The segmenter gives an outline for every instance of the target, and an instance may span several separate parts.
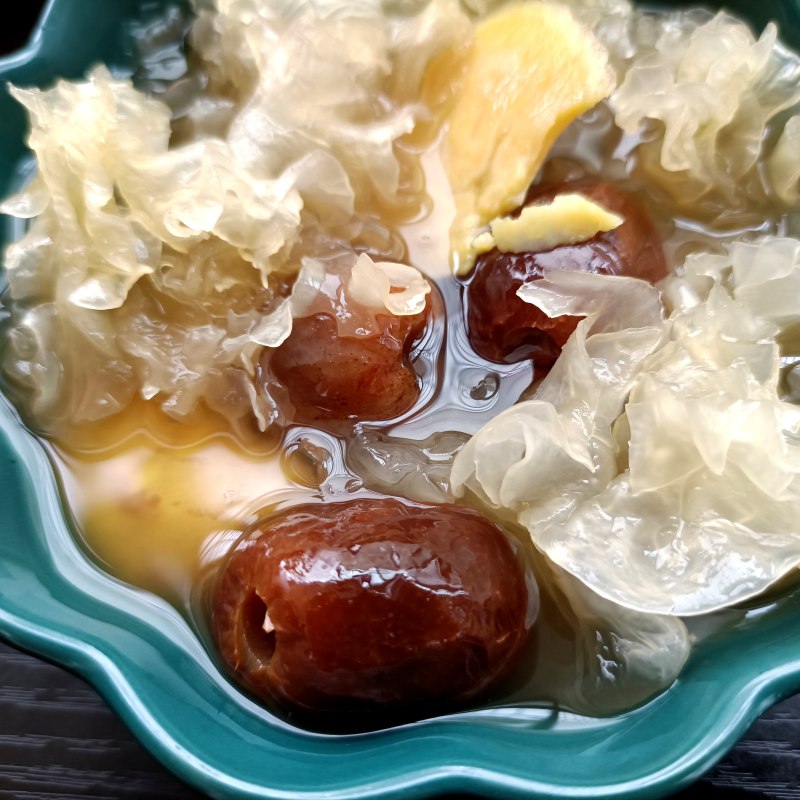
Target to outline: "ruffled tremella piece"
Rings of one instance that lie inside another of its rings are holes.
[[[456,458],[452,480],[459,491],[470,490],[485,503],[512,513],[528,529],[537,548],[595,592],[620,605],[643,612],[685,615],[705,613],[756,595],[800,563],[800,407],[783,401],[778,394],[779,351],[775,341],[783,326],[797,321],[778,304],[776,312],[759,315],[750,307],[769,309],[771,294],[793,286],[799,270],[796,241],[768,238],[758,242],[734,244],[726,254],[697,254],[687,261],[683,277],[667,279],[663,289],[674,310],[665,323],[642,318],[614,333],[595,331],[602,316],[587,317],[569,341],[559,362],[532,401],[500,415],[477,434]],[[537,295],[552,294],[548,308],[591,313],[591,305],[545,284]]]
[[[795,205],[800,199],[800,115],[795,115],[788,120],[774,149],[767,160],[767,170],[775,193],[786,205]]]
[[[356,302],[375,313],[388,312],[396,316],[412,316],[420,313],[425,309],[427,295],[431,292],[431,287],[416,268],[406,265],[388,262],[375,262],[366,254],[360,254],[353,266],[349,282],[349,296]]]
[[[766,320],[782,332],[800,322],[800,304],[796,301],[800,294],[800,240],[786,237],[765,237],[751,242],[745,241],[730,243],[725,254],[698,253],[689,256],[684,263],[681,278],[671,279],[665,287],[671,295],[688,284],[692,286],[693,297],[677,293],[671,301],[678,308],[685,311],[708,296],[712,281],[720,284],[749,312],[748,323],[768,332],[763,324]]]
[[[600,596],[567,572],[554,566],[552,572],[556,584],[563,593],[562,601],[578,621],[574,668],[565,670],[560,663],[547,683],[557,688],[563,703],[578,712],[590,709],[595,713],[618,713],[620,708],[629,708],[644,702],[673,683],[688,659],[691,647],[689,634],[683,621],[674,616],[639,612],[614,603]]]
[[[634,279],[565,271],[552,271],[540,280],[521,287],[519,294],[553,317],[565,314],[585,316],[566,345],[558,362],[531,401],[520,403],[495,417],[467,443],[455,459],[451,479],[455,494],[469,490],[496,510],[507,510],[524,517],[532,527],[568,515],[585,495],[600,492],[617,473],[617,447],[612,435],[612,424],[622,412],[625,399],[640,362],[656,348],[662,336],[662,317],[658,291],[648,283]]]
[[[598,494],[582,499],[568,519],[531,535],[547,553],[559,552],[565,568],[608,598],[640,610],[687,615],[708,612],[758,594],[800,562],[800,544],[796,523],[800,509],[800,452],[797,435],[800,430],[800,408],[780,401],[776,394],[778,353],[767,332],[717,285],[705,304],[670,319],[667,343],[643,363],[615,432],[621,448],[627,443],[628,468]]]
[[[45,428],[54,418],[68,415],[77,423],[97,420],[118,412],[127,406],[136,392],[133,367],[117,344],[114,321],[97,312],[74,307],[70,319],[65,321],[60,305],[54,302],[41,302],[14,315],[14,326],[8,332],[4,345],[4,363],[8,376],[24,395],[26,411],[38,425]]]
[[[722,12],[706,22],[699,14],[675,14],[669,17],[649,43],[647,17],[637,23],[637,55],[612,99],[618,125],[631,134],[639,132],[647,120],[659,123],[660,136],[645,148],[657,150],[652,159],[645,159],[649,177],[670,189],[678,202],[690,203],[714,190],[732,202],[741,179],[753,169],[761,153],[767,127],[777,114],[800,101],[800,58],[777,43],[777,27],[770,23],[757,40],[745,24]]]
[[[431,286],[415,268],[400,263],[376,262],[364,253],[357,255],[348,249],[343,252],[325,259],[303,258],[301,269],[293,287],[291,298],[292,317],[299,318],[322,314],[330,315],[336,320],[338,333],[342,336],[363,336],[381,330],[375,318],[380,315],[409,316],[423,312]]]
[[[245,364],[251,362],[253,346],[265,341],[264,316],[272,311],[273,292],[265,286],[271,256],[294,243],[302,218],[297,165],[273,181],[259,180],[238,164],[224,141],[210,139],[169,150],[170,124],[168,109],[98,67],[84,83],[60,82],[51,90],[12,90],[31,115],[30,145],[36,154],[39,172],[30,186],[3,205],[4,212],[35,218],[26,235],[8,248],[6,260],[13,324],[3,359],[12,382],[29,392],[29,406],[41,426],[61,415],[78,422],[92,421],[121,410],[136,393],[147,399],[159,396],[163,408],[177,418],[190,413],[202,398],[213,406],[231,397],[228,413],[234,420],[251,407]]]
[[[183,253],[212,236],[237,248],[243,257],[260,265],[267,274],[269,259],[296,239],[303,202],[297,187],[297,169],[268,181],[256,178],[237,160],[228,144],[212,139],[169,150],[170,119],[167,107],[135,90],[129,81],[115,80],[104,67],[97,67],[85,83],[60,82],[50,91],[12,89],[14,95],[29,111],[32,127],[29,143],[37,157],[38,175],[31,187],[2,207],[11,214],[28,208],[45,219],[52,236],[45,240],[34,229],[11,249],[7,264],[12,297],[19,298],[15,273],[20,262],[30,271],[36,262],[52,262],[55,274],[41,269],[40,285],[57,299],[86,309],[103,310],[120,308],[136,281],[160,267],[164,245]]]
[[[403,191],[397,142],[426,111],[414,102],[425,65],[442,49],[467,36],[469,23],[456,0],[438,0],[412,8],[402,3],[394,10],[376,2],[260,3],[220,0],[217,14],[201,11],[191,37],[209,88],[183,111],[180,136],[173,137],[169,108],[98,67],[81,83],[60,82],[51,90],[13,90],[32,118],[30,142],[38,161],[38,175],[25,190],[2,205],[5,212],[32,221],[26,236],[9,248],[6,260],[13,314],[3,362],[13,385],[21,389],[38,425],[46,427],[61,417],[80,423],[118,412],[136,395],[155,400],[172,416],[184,418],[202,401],[234,421],[253,413],[262,429],[275,419],[275,406],[253,381],[262,348],[278,346],[289,334],[296,303],[277,291],[308,260],[322,259],[322,275],[336,272],[334,252],[355,263],[351,244],[368,229],[376,232],[366,244],[383,257],[364,265],[362,278],[378,280],[378,287],[365,287],[388,313],[414,313],[428,287],[417,271],[387,262],[397,254],[392,233],[374,222],[374,199],[399,204]],[[307,274],[296,286],[300,295],[312,279]]]
[[[372,196],[390,204],[400,201],[400,165],[393,143],[413,128],[417,118],[427,112],[416,104],[420,80],[430,59],[449,46],[469,36],[469,24],[456,0],[434,0],[430,4],[399,5],[395,10],[376,0],[254,3],[237,0],[217,0],[215,13],[203,13],[191,39],[208,63],[213,90],[240,98],[240,105],[230,117],[228,138],[238,159],[261,177],[306,153],[321,149],[344,168],[353,192],[364,201]]]

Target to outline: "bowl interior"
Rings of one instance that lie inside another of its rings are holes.
[[[0,536],[0,632],[15,643],[82,672],[100,689],[148,748],[187,781],[216,796],[239,798],[320,797],[416,797],[444,791],[467,791],[503,796],[554,797],[558,796],[645,797],[666,793],[694,779],[724,753],[765,706],[800,686],[800,593],[761,610],[734,628],[700,643],[676,685],[645,707],[611,719],[590,719],[533,708],[500,708],[423,722],[373,734],[333,737],[299,731],[246,699],[220,675],[185,620],[165,601],[116,581],[85,559],[73,540],[51,466],[42,449],[7,403],[0,401],[0,501],[4,510]],[[100,60],[123,72],[136,61],[129,30],[171,7],[185,13],[187,4],[173,0],[51,0],[35,37],[24,51],[0,63],[0,194],[8,194],[30,170],[30,156],[24,145],[26,123],[22,110],[9,96],[6,83],[47,86],[57,77],[78,77]],[[800,47],[800,0],[754,3],[738,0],[726,4],[759,25],[777,18],[786,40]],[[14,235],[14,228],[6,217],[0,230],[4,244]]]

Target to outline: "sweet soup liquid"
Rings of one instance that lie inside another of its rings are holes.
[[[57,430],[47,444],[61,477],[66,502],[76,522],[79,538],[93,558],[117,578],[162,596],[178,608],[202,632],[205,628],[198,589],[247,526],[271,509],[307,499],[310,494],[332,500],[353,497],[367,490],[423,501],[446,500],[448,467],[461,444],[492,417],[526,395],[539,377],[529,362],[504,367],[481,359],[470,348],[464,327],[460,284],[449,274],[448,231],[453,205],[435,143],[423,135],[409,150],[420,149],[424,186],[414,177],[419,190],[416,216],[407,209],[386,209],[383,218],[400,237],[389,237],[405,251],[395,253],[423,271],[439,288],[446,313],[435,320],[417,364],[424,387],[418,405],[403,419],[387,425],[358,425],[348,437],[296,424],[263,435],[254,429],[232,435],[224,420],[200,408],[188,424],[171,420],[152,402],[138,401],[114,418],[85,428]],[[536,558],[524,532],[509,530],[536,569],[542,595],[542,612],[519,668],[483,702],[494,704],[550,704],[593,715],[614,713],[645,701],[656,687],[626,681],[619,668],[613,632],[576,618],[541,558]],[[662,198],[642,191],[632,178],[630,153],[636,143],[614,128],[607,108],[599,107],[570,128],[555,147],[542,175],[549,182],[593,176],[605,177],[636,194],[660,230],[670,262],[689,249],[750,230],[780,232],[785,222],[776,216],[727,220],[724,228],[711,226],[700,209],[691,221],[670,213]]]
[[[377,248],[418,267],[437,283],[447,309],[447,323],[439,320],[429,342],[442,348],[438,360],[421,361],[425,385],[418,409],[395,426],[361,426],[347,441],[327,432],[300,426],[263,435],[254,430],[233,433],[222,419],[200,408],[188,425],[168,418],[152,402],[138,401],[114,418],[80,430],[63,428],[42,439],[61,478],[65,504],[75,522],[77,538],[90,556],[117,578],[162,596],[180,610],[202,637],[205,632],[201,588],[246,525],[277,507],[307,500],[311,493],[333,499],[357,496],[367,486],[378,492],[435,500],[444,497],[452,454],[485,421],[526,394],[538,378],[527,363],[506,368],[480,360],[469,347],[464,330],[459,286],[447,267],[447,234],[453,207],[437,151],[424,138],[411,145],[423,151],[421,171],[410,158],[407,183],[416,189],[417,215],[401,209],[385,214],[400,236],[382,242],[380,225],[373,231]],[[613,632],[576,618],[543,560],[535,557],[526,534],[509,526],[525,557],[534,563],[541,591],[541,614],[517,671],[480,702],[488,705],[541,706],[572,709],[590,715],[610,714],[635,706],[652,696],[654,685],[632,685],[620,669]],[[556,144],[542,174],[548,183],[591,176],[606,178],[639,197],[663,236],[668,260],[677,264],[687,251],[749,232],[798,234],[800,223],[768,207],[758,214],[729,213],[722,223],[700,205],[689,215],[670,206],[669,198],[632,177],[636,173],[635,138],[623,136],[614,126],[609,110],[601,106],[571,127]],[[157,28],[130,31],[141,60],[138,83],[170,103],[176,115],[175,140],[182,138],[181,113],[202,85],[201,74],[186,60],[182,44],[190,19],[176,6]],[[784,599],[792,584],[753,602],[745,609],[731,609],[689,622],[696,641],[718,634],[732,635],[756,620],[793,610],[797,601]],[[800,380],[790,368],[800,361],[800,333],[785,340],[786,395],[800,400]],[[543,718],[515,712],[513,725]]]

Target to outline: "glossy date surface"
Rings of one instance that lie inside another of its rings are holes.
[[[273,354],[270,365],[273,374],[286,389],[295,413],[295,421],[312,424],[324,420],[387,420],[401,415],[412,407],[420,395],[420,385],[411,360],[412,349],[424,333],[429,315],[428,310],[413,316],[377,315],[376,320],[379,330],[369,335],[339,336],[335,318],[329,314],[320,314],[295,320],[291,335]]]
[[[414,505],[391,499],[361,499],[344,502],[296,506],[264,521],[238,544],[220,572],[212,599],[212,629],[222,657],[237,678],[254,694],[291,708],[322,711],[358,711],[426,705],[420,713],[429,715],[432,704],[464,700],[477,694],[508,668],[525,640],[535,612],[535,584],[525,574],[505,534],[477,511],[446,505]]]

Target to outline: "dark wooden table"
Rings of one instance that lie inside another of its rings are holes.
[[[135,740],[130,732],[86,681],[60,668],[0,642],[0,800],[198,800],[201,796],[163,769]],[[783,702],[759,719],[722,763],[694,786],[675,796],[674,800],[703,797],[712,800],[744,798],[779,800],[800,800],[800,695]]]
[[[0,800],[196,800],[202,796],[169,774],[136,741],[130,732],[86,681],[58,667],[0,642]],[[694,786],[672,799],[685,800],[696,797],[717,800],[742,798],[780,800],[800,800],[800,695],[778,705],[758,720],[722,763]],[[23,44],[44,0],[25,0],[13,4],[14,17],[5,16],[0,31],[0,53],[12,51]]]

